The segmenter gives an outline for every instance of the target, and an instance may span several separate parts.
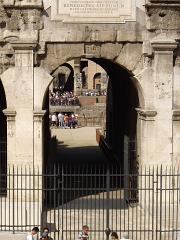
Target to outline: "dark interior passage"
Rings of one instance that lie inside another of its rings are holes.
[[[109,77],[108,87],[107,94],[106,117],[106,140],[112,149],[114,155],[116,159],[118,159],[122,169],[124,168],[124,142],[125,136],[128,140],[129,147],[133,147],[134,153],[136,150],[136,137],[137,117],[137,113],[135,109],[139,106],[139,102],[137,90],[130,78],[132,74],[122,67],[107,60],[103,59],[95,59],[94,61],[102,66],[106,70]],[[133,171],[137,164],[135,155],[131,155],[129,161],[129,170]],[[132,148],[128,150],[130,151],[132,150]]]
[[[6,109],[6,99],[4,90],[1,80],[0,83],[0,194],[6,194],[6,192],[7,180],[5,175],[7,172],[7,126],[6,117],[3,112],[4,109]]]

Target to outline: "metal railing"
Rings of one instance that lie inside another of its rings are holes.
[[[2,195],[6,195],[7,193],[7,176],[6,178],[7,170],[7,141],[5,139],[1,139],[0,142],[0,196]]]
[[[128,234],[130,239],[139,240],[171,240],[179,239],[180,231],[180,172],[179,168],[162,168],[164,167],[144,168],[140,167],[138,173],[129,172],[128,174],[124,174],[119,164],[111,162],[97,162],[85,163],[86,162],[77,163],[76,161],[61,163],[57,166],[49,166],[42,175],[38,168],[22,167],[9,167],[6,176],[7,181],[6,196],[0,196],[0,231],[22,232],[26,231],[30,231],[33,226],[43,227],[48,226],[54,239],[76,239],[83,225],[88,225],[90,229],[90,239],[103,239],[107,238],[105,231],[107,228],[117,232],[120,238],[124,233]],[[129,201],[132,194],[136,197],[137,201],[133,202]]]

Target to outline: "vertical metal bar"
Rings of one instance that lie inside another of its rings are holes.
[[[85,195],[86,197],[85,190],[86,192],[85,187],[85,181],[86,181],[85,177],[86,177],[84,173],[84,169],[85,167],[83,162],[83,166],[82,164],[81,169],[82,174],[81,172],[82,176],[81,181],[81,186],[82,190],[80,191],[82,191],[81,196],[84,196]],[[81,201],[81,226],[85,225],[83,224],[84,222],[84,198],[82,198]]]
[[[8,227],[9,225],[9,232],[11,230],[10,225],[11,225],[10,223],[11,219],[10,221],[11,217],[11,209],[9,208],[11,208],[10,204],[11,198],[11,194],[13,190],[12,188],[11,190],[11,179],[12,175],[11,171],[11,167],[9,165],[9,194],[8,192],[9,200],[8,198],[9,204],[8,208],[9,216],[9,222]]]
[[[69,170],[67,164],[64,166],[66,166],[65,169],[65,175],[64,173],[65,179],[65,184],[64,188],[65,194],[64,193],[65,199],[64,198],[65,206],[65,217],[66,223],[65,227],[66,233],[66,239],[68,239],[68,230],[69,232],[68,223],[68,214],[67,216],[68,212],[67,210],[68,192],[67,194],[68,188],[68,176]],[[72,165],[68,166],[71,167],[71,166]],[[71,235],[71,232],[70,233]]]
[[[140,185],[141,187],[141,191],[140,189],[141,194],[140,198],[143,203],[144,198],[143,200],[144,197],[143,192],[144,186],[143,185],[143,181],[144,175],[143,168],[141,168],[141,181]],[[139,227],[140,235],[140,240],[142,239],[142,212],[140,209],[140,229]]]
[[[144,193],[144,209],[146,209],[146,201],[147,195],[146,196],[147,191],[146,187],[147,189],[147,180],[146,182],[147,178],[146,180],[147,174],[146,166],[145,166],[144,181],[144,187],[143,185],[144,191],[143,189]],[[144,212],[144,230],[143,228],[144,232],[144,239],[146,239],[146,210]]]
[[[15,227],[14,229],[15,221],[15,203],[14,205],[15,201],[15,181],[14,183],[15,179],[14,178],[15,174],[14,165],[13,166],[13,177],[12,175],[13,179],[12,189],[13,187],[12,192],[13,190],[13,201],[12,206],[13,204],[13,209],[12,213],[13,213],[12,219],[13,227],[13,235],[15,232]]]
[[[175,215],[175,169],[173,166],[172,171],[172,177],[171,175],[172,179],[172,190],[173,194],[172,192],[173,201],[172,199],[173,204],[173,208],[172,215],[173,213],[172,220],[172,229],[174,229],[174,220],[175,218],[174,219]],[[172,232],[172,239],[174,239],[174,230]]]
[[[125,209],[128,207],[127,204],[128,202],[129,204],[129,140],[128,136],[125,135],[124,138],[124,173],[123,171],[124,175],[124,182],[123,180],[124,186],[124,232],[126,231],[126,227],[127,223],[126,218],[126,213]],[[129,226],[129,221],[128,223],[128,228]],[[128,214],[129,216],[129,213]]]
[[[28,212],[29,219],[28,226],[30,231],[31,217],[31,209],[32,211],[31,206],[31,169],[29,164],[28,177],[29,175],[29,183],[28,181],[29,186],[28,184],[29,189],[28,193],[29,197],[28,205],[29,203]]]
[[[154,167],[153,165],[152,178],[152,240],[154,240],[154,207],[155,209],[154,200],[154,183],[155,185],[154,180]]]
[[[167,220],[166,222],[167,218],[167,210],[166,212],[167,208],[166,210],[167,206],[167,167],[166,165],[165,176],[165,238],[167,235]]]
[[[159,183],[158,185],[159,181],[159,177],[158,168],[157,166],[156,173],[156,179],[157,183],[156,188],[156,240],[158,240],[159,225],[158,222],[159,224],[158,213],[159,209],[158,205],[159,205],[158,199],[159,191],[159,187],[158,189]],[[161,208],[161,205],[160,206]]]
[[[120,230],[119,228],[120,232],[120,237],[121,239],[122,225],[122,218],[123,214],[121,214],[123,210],[124,204],[124,199],[121,198],[123,198],[122,195],[122,181],[123,183],[122,179],[123,177],[121,168],[119,168],[120,173],[119,176],[119,181],[120,189],[119,187],[120,195],[120,205],[121,203],[120,208],[121,210],[119,211],[121,211],[119,215],[120,215],[119,218]],[[123,203],[122,201],[123,199]]]
[[[171,189],[170,191],[171,187],[171,180],[170,182],[171,174],[171,166],[169,169],[168,180],[169,184],[168,185],[168,190],[169,194],[168,203],[169,207],[168,212],[168,239],[170,239],[170,231],[171,225],[170,227],[171,212],[171,203],[170,205],[171,201]]]
[[[22,181],[23,183],[22,174],[22,167],[21,165],[20,178],[20,192],[21,190],[20,195],[20,207],[21,221],[21,232],[23,229],[23,224],[24,226],[23,217],[23,209],[24,209],[22,205],[23,205],[23,198],[22,200],[23,196],[22,194],[23,190],[23,188]]]
[[[33,164],[32,169],[33,169],[32,172],[32,181],[33,179],[32,183],[32,187],[31,192],[33,195],[33,201],[32,206],[33,210],[32,215],[33,213],[33,225],[35,225],[35,214],[36,210],[35,197],[36,193],[35,182],[35,168]]]
[[[113,180],[114,176],[114,165],[112,162],[110,168],[109,166],[110,172],[110,187],[109,189],[111,198],[110,196],[110,209],[111,221],[109,221],[109,227],[110,225],[112,229],[114,229],[114,225],[113,220],[114,214],[113,207],[114,209],[113,198],[113,190],[114,178]]]
[[[56,224],[56,166],[54,162],[54,168],[53,172],[54,176],[53,191],[54,195],[53,193],[54,196],[53,199],[54,197],[53,201],[54,199],[53,204],[53,210],[54,220],[54,224]],[[56,240],[56,226],[54,229],[54,240]]]
[[[107,166],[106,179],[106,191],[107,197],[106,201],[107,200],[106,215],[106,229],[110,228],[109,227],[109,216],[110,218],[109,213],[109,207],[110,195],[109,197],[110,193],[109,194],[110,190],[110,175],[109,162],[107,162]],[[106,238],[106,240],[109,240],[109,236],[107,233]]]
[[[116,216],[115,214],[116,218],[115,222],[116,230],[117,233],[118,229],[118,214],[119,216],[118,212],[119,208],[118,209],[118,204],[121,204],[121,199],[118,199],[118,193],[117,195],[118,187],[118,170],[119,164],[117,164],[115,168],[115,200],[116,204],[115,211]]]
[[[42,226],[41,221],[40,215],[43,214],[43,204],[41,207],[40,202],[40,200],[42,204],[42,199],[40,198],[40,176],[39,167],[37,167],[37,194],[38,202],[37,217],[39,225],[40,228]],[[43,177],[41,174],[41,186],[43,186]],[[41,195],[42,198],[44,196],[42,195]],[[41,208],[41,213],[40,211]]]
[[[125,172],[125,176],[126,174],[125,178],[127,182],[125,185],[126,190],[125,190],[127,193],[128,198],[126,199],[128,204],[127,205],[127,231],[129,236],[129,230],[130,218],[129,211],[131,198],[130,193],[132,196],[132,185],[130,184],[132,184],[131,180],[132,182],[131,176],[132,178],[132,174],[129,173],[131,172]]]
[[[103,202],[102,206],[103,210],[102,209],[103,213],[103,226],[102,227],[104,231],[105,228],[105,213],[106,215],[105,210],[105,190],[106,192],[105,185],[105,165],[103,161],[102,177],[102,181],[103,195]]]
[[[17,224],[16,230],[18,231],[19,229],[18,224],[19,226],[19,220],[18,222],[19,218],[19,211],[17,211],[17,208],[19,208],[18,204],[19,206],[19,195],[18,197],[19,191],[18,179],[19,177],[18,166],[16,166],[16,173],[15,174],[16,178],[16,182],[15,186],[16,190],[15,193],[16,191],[16,198],[15,196],[16,200],[16,206],[14,210],[15,210],[15,216],[16,214],[15,220],[15,224]]]
[[[85,193],[86,197],[86,209],[85,207],[86,211],[85,213],[86,219],[86,224],[90,224],[88,222],[88,214],[89,210],[88,212],[89,206],[89,199],[88,194],[89,194],[88,190],[88,186],[89,180],[88,182],[89,177],[86,173],[87,168],[88,170],[87,162],[85,166],[85,171],[86,183],[85,187],[86,189]]]
[[[25,188],[25,193],[24,197],[25,203],[25,230],[27,230],[27,186],[28,188],[27,183],[27,170],[25,165],[25,177],[24,175],[25,179],[25,186],[24,184]]]
[[[76,232],[76,208],[75,204],[76,194],[76,165],[74,165],[73,168],[73,196],[74,202],[73,200],[74,204],[74,238],[75,240]],[[79,229],[78,230],[79,232]]]
[[[97,164],[95,164],[94,173],[94,178],[93,176],[94,181],[94,187],[93,186],[93,184],[91,187],[93,188],[94,188],[94,189],[93,193],[94,197],[94,210],[95,208],[94,215],[94,225],[95,229],[94,227],[95,233],[95,240],[97,238],[96,235],[96,201],[97,187],[96,179],[97,175]]]
[[[148,175],[148,197],[149,211],[150,211],[151,197],[151,186],[150,182],[151,176],[151,169],[149,166]],[[148,224],[147,222],[148,230],[147,228],[148,232],[148,238],[147,239],[149,240],[150,238],[150,215],[148,212],[148,222],[147,220]]]
[[[90,225],[92,228],[93,224],[92,225],[93,221],[93,212],[92,214],[93,210],[93,186],[92,188],[93,184],[92,174],[93,175],[92,163],[90,163]],[[89,172],[88,170],[87,173]],[[93,230],[94,232],[94,229]]]
[[[6,208],[3,208],[3,203],[2,199],[4,199],[0,196],[0,229],[2,232],[2,228],[3,222],[2,223],[3,219],[2,221],[3,217],[3,211],[2,213],[3,209],[5,212]],[[0,188],[0,193],[1,194],[3,194],[3,175],[1,171],[0,172],[0,187],[2,186],[2,192]],[[4,215],[5,218],[4,222],[5,220],[5,227],[6,225],[6,211]],[[0,146],[1,148],[1,144]]]
[[[178,225],[179,221],[179,165],[176,173],[177,181],[177,186],[176,193],[177,191],[176,195],[177,193],[176,200],[177,207],[176,210],[176,228],[175,226],[176,230],[176,240],[177,240],[177,233],[179,233]]]
[[[101,171],[102,171],[100,166],[99,165],[98,172],[98,197],[99,195],[98,204],[99,202],[98,206],[99,210],[98,215],[98,231],[99,229],[98,235],[98,239],[100,239],[101,235],[101,225],[102,221],[101,216],[101,201],[102,195],[101,197],[103,190],[101,188]]]
[[[53,165],[51,165],[49,169],[50,169],[49,175],[50,173],[49,177],[50,175],[49,182],[49,196],[50,194],[49,198],[49,202],[48,205],[50,206],[48,206],[50,209],[49,214],[50,212],[50,232],[52,232],[52,225],[51,223],[52,219],[51,221],[52,217],[52,210],[51,212],[52,206],[52,202],[53,192],[53,188],[52,184],[53,180],[52,177],[53,179]],[[47,185],[48,183],[48,178],[47,180]]]
[[[72,219],[71,214],[72,214],[71,210],[72,206],[71,207],[72,197],[71,193],[72,191],[72,166],[71,164],[69,168],[70,178],[70,207],[69,205],[70,209],[70,240],[72,237],[72,231],[73,233],[72,228],[72,226],[71,217]]]
[[[161,164],[160,175],[160,226],[159,227],[160,235],[159,239],[161,240],[162,238],[162,207],[163,209],[162,196],[163,188],[162,183],[163,177],[162,166]]]
[[[62,174],[61,179],[61,201],[62,211],[61,216],[62,230],[62,240],[64,240],[64,219],[63,210],[64,206],[63,202],[64,196],[64,166],[62,161],[61,168],[61,176]]]
[[[58,213],[58,239],[60,239],[60,185],[61,187],[60,178],[60,167],[58,162],[58,173],[57,180],[58,178],[58,183],[57,188],[58,186],[57,193],[57,199]]]
[[[79,208],[80,194],[80,185],[81,187],[80,180],[80,167],[78,163],[77,179],[77,191],[76,189],[77,193],[77,209],[78,215],[77,213],[78,219],[77,223],[78,221],[78,231],[80,228],[79,224],[80,220],[79,214],[80,208]]]

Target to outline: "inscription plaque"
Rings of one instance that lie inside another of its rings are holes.
[[[51,8],[51,20],[59,20],[65,22],[78,23],[121,23],[127,21],[136,21],[136,5],[135,0],[53,0]]]

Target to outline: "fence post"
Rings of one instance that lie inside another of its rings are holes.
[[[106,240],[109,240],[110,231],[109,226],[109,206],[110,208],[109,203],[110,205],[109,199],[110,195],[109,197],[110,191],[109,193],[110,189],[110,175],[109,162],[107,162],[106,178],[106,192],[107,196],[106,194],[107,200],[106,198],[107,203],[106,214]]]
[[[129,140],[128,136],[125,135],[124,138],[124,198],[125,200],[129,200]]]
[[[160,206],[160,221],[159,225],[160,223],[159,227],[160,226],[159,230],[160,232],[160,236],[159,240],[163,239],[162,238],[162,207],[163,209],[162,201],[162,190],[163,192],[162,187],[163,187],[162,184],[162,173],[163,175],[162,170],[162,166],[161,164],[160,175],[160,204],[159,202]]]

